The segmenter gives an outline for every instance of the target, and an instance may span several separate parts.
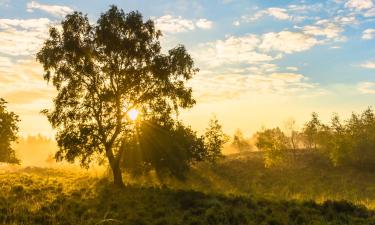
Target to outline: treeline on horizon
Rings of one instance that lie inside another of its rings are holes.
[[[352,113],[350,117],[346,119],[341,119],[338,114],[334,114],[329,122],[325,123],[320,120],[318,113],[313,112],[310,119],[299,130],[294,119],[287,120],[282,128],[278,127],[272,128],[264,128],[256,133],[250,138],[245,138],[241,131],[237,130],[230,145],[240,151],[260,151],[264,153],[264,163],[266,167],[273,167],[290,165],[297,162],[299,155],[306,153],[315,153],[327,159],[334,166],[340,166],[349,165],[358,167],[364,169],[370,169],[375,167],[375,114],[373,109],[370,107],[360,113]]]
[[[294,119],[290,119],[286,120],[284,126],[272,128],[263,128],[259,131],[255,132],[252,136],[246,137],[240,129],[237,129],[232,136],[222,133],[220,134],[222,138],[222,148],[215,154],[217,158],[211,161],[215,161],[229,154],[251,151],[259,151],[264,153],[264,163],[266,167],[273,167],[289,165],[291,163],[296,163],[299,155],[306,153],[316,153],[329,160],[333,166],[351,165],[363,168],[373,168],[375,164],[375,121],[375,117],[373,108],[369,108],[361,113],[352,113],[350,117],[346,119],[341,119],[338,114],[334,114],[329,122],[325,123],[320,120],[318,113],[313,112],[310,118],[299,130]],[[16,154],[21,160],[22,165],[27,166],[52,166],[55,162],[54,156],[58,149],[56,142],[53,138],[47,137],[39,134],[20,137],[14,145]],[[216,126],[216,133],[222,128],[215,116],[214,117],[210,120],[211,126]],[[202,141],[209,136],[209,129],[207,129],[205,134],[200,135]],[[135,152],[129,156],[128,163],[134,162]]]

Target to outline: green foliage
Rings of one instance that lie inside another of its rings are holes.
[[[314,112],[312,115],[311,120],[306,123],[304,128],[302,132],[304,137],[305,144],[305,148],[310,150],[312,149],[316,150],[317,148],[318,143],[322,128],[322,124],[319,119],[318,114]]]
[[[335,165],[350,164],[364,168],[375,168],[375,117],[374,112],[370,107],[361,114],[352,113],[351,117],[347,121],[341,122],[337,116],[333,117],[329,126],[325,125],[325,129],[321,130],[320,136],[325,137],[318,143],[320,147],[329,157]]]
[[[6,103],[7,103],[4,99],[0,98],[0,162],[11,163],[19,163],[19,161],[16,157],[14,149],[12,147],[12,143],[16,141],[17,139],[18,125],[16,124],[20,121],[18,116],[14,113],[7,110]]]
[[[257,147],[266,152],[265,157],[265,162],[267,166],[279,163],[286,159],[290,155],[287,150],[293,150],[294,159],[303,151],[312,151],[320,153],[329,159],[334,166],[347,165],[351,165],[365,169],[371,169],[375,168],[375,113],[370,107],[360,114],[352,113],[351,117],[345,121],[341,121],[338,115],[334,115],[329,123],[325,124],[320,121],[317,113],[313,113],[311,119],[305,125],[301,132],[289,128],[290,136],[285,136],[283,132],[278,128],[266,130],[258,133]]]
[[[286,151],[290,148],[288,139],[282,131],[277,127],[278,128],[268,129],[257,133],[257,137],[258,137],[256,145],[259,149],[265,152],[265,163],[266,167],[269,167],[283,163],[286,153]]]
[[[96,24],[90,24],[88,17],[78,12],[66,16],[61,25],[61,31],[56,27],[51,28],[49,37],[37,55],[38,61],[42,63],[46,73],[44,77],[46,81],[51,81],[58,93],[54,100],[54,109],[44,111],[53,127],[57,130],[56,137],[59,149],[56,155],[57,159],[72,162],[78,158],[83,166],[88,166],[95,156],[106,156],[113,171],[114,180],[120,187],[123,183],[121,178],[120,161],[123,157],[126,141],[134,132],[134,125],[126,115],[131,109],[138,109],[143,115],[157,114],[162,107],[163,113],[177,112],[179,108],[186,108],[191,107],[196,103],[192,96],[192,89],[184,85],[198,70],[184,46],[180,45],[170,50],[165,55],[161,51],[160,38],[161,32],[155,28],[154,22],[150,20],[143,21],[142,15],[138,12],[125,13],[115,6],[111,6],[109,10],[101,15]]]
[[[223,146],[229,139],[229,137],[224,133],[222,129],[222,125],[221,125],[215,115],[214,117],[210,119],[208,127],[205,132],[204,137],[204,143],[207,153],[206,160],[207,160],[212,163],[215,163],[218,159],[223,158],[223,156],[222,152]]]
[[[182,179],[193,162],[202,161],[207,156],[202,137],[198,137],[196,133],[189,127],[184,126],[181,122],[176,122],[171,120],[167,123],[155,120],[142,121],[137,128],[135,133],[127,145],[122,164],[122,166],[130,171],[133,175],[142,174],[150,171],[155,170],[159,176],[169,174]]]
[[[28,170],[14,173],[0,174],[0,224],[17,224],[32,225],[36,224],[53,225],[83,225],[106,224],[120,225],[124,224],[179,225],[193,224],[208,225],[267,225],[271,224],[292,225],[308,224],[313,225],[331,224],[350,225],[354,224],[359,225],[374,224],[375,220],[374,212],[346,201],[326,201],[319,203],[312,201],[297,201],[271,200],[259,197],[225,195],[214,193],[204,193],[192,190],[176,190],[172,188],[158,187],[142,187],[135,185],[129,185],[123,189],[116,189],[105,179],[100,179],[88,176],[83,173],[49,170]]]

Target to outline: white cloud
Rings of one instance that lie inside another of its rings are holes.
[[[282,31],[277,33],[273,32],[267,33],[262,36],[262,42],[259,48],[268,51],[277,51],[286,53],[290,53],[304,51],[309,49],[319,43],[317,39],[316,39],[311,35],[305,34],[300,32]]]
[[[250,16],[242,16],[242,20],[249,22],[255,21],[259,19],[264,16],[271,16],[279,20],[287,20],[292,18],[287,12],[287,10],[282,8],[271,7],[264,10],[261,10],[255,13],[254,15]]]
[[[53,5],[41,4],[36,1],[32,1],[27,4],[27,11],[29,12],[33,12],[35,9],[43,11],[55,16],[60,17],[62,17],[74,11],[73,9],[67,6],[57,5]]]
[[[195,22],[197,23],[195,23],[198,28],[205,29],[211,29],[213,25],[213,22],[206,19],[200,19]]]
[[[362,82],[358,84],[358,89],[361,93],[366,94],[375,94],[375,82]]]
[[[373,8],[372,8],[366,11],[363,15],[366,17],[375,17],[375,7]]]
[[[195,28],[194,22],[190,20],[184,19],[180,16],[178,17],[174,17],[171,15],[164,15],[164,16],[157,18],[155,21],[157,28],[164,32],[170,33],[174,33],[185,32],[189,30],[194,30]]]
[[[291,71],[296,71],[300,70],[296,67],[292,67],[290,66],[285,68],[288,70]]]
[[[168,14],[155,19],[154,20],[157,28],[166,33],[177,33],[186,32],[191,30],[195,30],[195,28],[205,29],[209,29],[213,27],[213,22],[208,20],[204,18],[199,19],[195,21],[193,20],[185,19],[180,16],[176,17],[173,16]]]
[[[41,18],[37,19],[28,19],[24,20],[20,19],[0,19],[0,29],[9,29],[18,28],[30,30],[43,30],[49,25],[51,21],[49,19],[45,18]]]
[[[368,9],[372,8],[374,4],[373,4],[372,0],[350,0],[345,3],[345,7],[357,10],[361,10]]]
[[[300,82],[301,81],[304,79],[304,76],[300,74],[292,73],[274,73],[270,74],[270,77],[277,79],[282,80],[288,83]]]
[[[3,67],[9,67],[13,65],[13,64],[10,58],[6,57],[1,57],[0,55],[0,68]]]
[[[8,55],[18,56],[21,55],[25,56],[34,54],[41,46],[43,42],[48,35],[48,27],[51,21],[45,18],[41,18],[39,19],[20,20],[14,19],[0,19],[0,53]]]
[[[273,57],[263,53],[257,51],[257,47],[260,43],[259,39],[256,35],[252,34],[248,34],[243,36],[238,37],[232,36],[227,37],[225,40],[219,40],[201,45],[194,55],[199,61],[205,63],[206,65],[211,67],[220,66],[224,64],[250,64],[262,62],[270,61],[274,59]]]
[[[233,22],[233,25],[236,26],[240,26],[240,21],[237,20]]]
[[[360,65],[361,67],[369,69],[375,69],[375,61],[371,61],[361,64]]]
[[[370,40],[374,38],[375,34],[375,29],[367,29],[363,31],[362,35],[362,39],[366,40]]]
[[[303,31],[304,33],[316,36],[325,36],[325,37],[330,39],[339,37],[341,33],[342,33],[344,29],[337,25],[333,23],[327,22],[329,23],[325,23],[320,26],[316,25],[308,25],[303,27]]]
[[[286,9],[280,8],[268,8],[267,11],[268,15],[275,17],[276,19],[283,20],[287,20],[291,18],[290,14],[289,16]]]
[[[205,74],[205,76],[198,76],[191,81],[190,85],[194,88],[196,97],[201,101],[207,101],[232,99],[236,98],[237,99],[255,94],[270,94],[293,95],[294,93],[308,91],[318,86],[315,84],[306,82],[307,78],[301,74],[289,73],[282,73],[260,74],[259,75],[251,74],[242,75],[244,74],[227,73],[217,74],[213,71],[212,74]]]

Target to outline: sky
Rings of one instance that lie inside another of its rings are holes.
[[[282,126],[287,119],[294,118],[301,127],[313,111],[318,112],[323,120],[329,120],[334,111],[345,118],[353,111],[359,112],[374,104],[375,94],[375,2],[371,0],[337,0],[317,1],[299,0],[295,1],[285,0],[177,0],[173,1],[159,0],[148,1],[142,0],[64,0],[58,1],[0,0],[0,96],[9,102],[9,108],[21,116],[20,131],[21,135],[31,135],[39,133],[49,136],[53,136],[53,131],[47,120],[39,111],[52,107],[52,99],[55,94],[54,89],[43,80],[43,70],[35,59],[36,52],[40,49],[48,34],[49,27],[58,25],[66,15],[75,11],[80,11],[88,15],[90,22],[95,23],[99,16],[113,4],[121,8],[126,12],[137,10],[142,13],[145,19],[152,19],[163,34],[161,41],[164,52],[180,43],[185,45],[200,71],[188,84],[192,86],[197,105],[193,108],[182,112],[180,118],[199,131],[203,131],[210,117],[215,114],[223,125],[225,132],[232,133],[238,128],[250,135],[263,127]]]

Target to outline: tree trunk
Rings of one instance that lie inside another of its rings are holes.
[[[113,165],[111,163],[111,168],[113,173],[114,185],[121,188],[124,187],[125,187],[122,176],[122,172],[120,167],[118,159],[117,161],[116,159]]]
[[[125,187],[122,177],[122,172],[120,166],[120,158],[115,158],[111,148],[107,148],[106,150],[106,154],[111,168],[112,170],[114,182],[114,185],[121,188],[124,187]]]

